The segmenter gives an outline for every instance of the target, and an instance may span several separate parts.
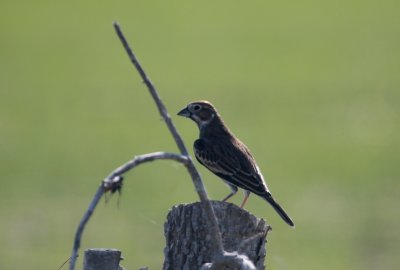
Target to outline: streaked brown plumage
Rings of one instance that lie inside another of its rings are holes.
[[[232,191],[223,201],[225,201],[237,193],[238,187],[244,189],[245,193],[244,199],[241,205],[242,208],[247,200],[251,192],[267,200],[287,224],[294,226],[293,222],[280,205],[273,198],[253,157],[245,144],[235,137],[224,123],[222,119],[212,104],[206,101],[198,101],[189,104],[177,114],[192,119],[199,126],[200,134],[199,138],[194,143],[194,152],[198,161],[212,172],[224,180],[230,187]]]

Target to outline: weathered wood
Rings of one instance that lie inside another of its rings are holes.
[[[121,251],[114,249],[86,249],[84,255],[84,270],[119,270],[120,268],[119,264],[121,260]]]
[[[212,255],[211,243],[213,240],[209,231],[206,216],[200,202],[191,204],[174,206],[169,212],[164,228],[166,239],[166,247],[164,250],[165,259],[163,269],[168,270],[180,269],[185,270],[200,269],[204,264],[212,261]],[[265,246],[267,233],[270,228],[263,219],[259,219],[248,212],[230,203],[213,201],[212,204],[217,217],[225,251],[230,252],[237,252],[248,257],[258,269],[265,269],[264,262],[266,254]]]

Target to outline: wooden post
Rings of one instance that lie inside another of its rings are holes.
[[[164,228],[166,240],[166,246],[164,250],[165,257],[163,270],[172,270],[179,269],[183,270],[200,269],[204,264],[212,261],[212,256],[211,243],[213,240],[209,231],[206,216],[200,202],[190,204],[174,206],[169,212]],[[212,201],[212,205],[216,214],[223,241],[224,250],[228,252],[235,252],[247,256],[253,263],[257,269],[265,269],[264,263],[266,255],[266,251],[265,246],[267,233],[270,228],[263,219],[259,219],[248,212],[230,203],[216,201]]]
[[[121,251],[114,249],[86,249],[84,256],[84,270],[117,270],[121,269],[119,265],[121,258]]]

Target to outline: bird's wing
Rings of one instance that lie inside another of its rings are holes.
[[[248,190],[259,195],[265,194],[268,190],[264,182],[256,164],[253,158],[245,146],[239,142],[235,144],[223,142],[215,143],[210,143],[202,139],[198,139],[194,145],[194,152],[197,160],[215,174],[228,182],[246,190]]]

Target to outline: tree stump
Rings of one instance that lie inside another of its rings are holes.
[[[83,270],[117,270],[121,269],[119,265],[120,261],[122,260],[121,255],[121,251],[114,249],[104,249],[99,248],[95,249],[87,249],[85,252],[84,261],[84,265]]]
[[[213,241],[208,233],[208,228],[207,220],[200,202],[195,203],[178,205],[172,208],[168,214],[166,222],[164,226],[164,231],[166,238],[166,246],[164,250],[165,259],[164,261],[163,270],[173,270],[178,269],[187,270],[200,269],[204,264],[212,261],[213,257],[211,246],[211,241]],[[270,228],[263,219],[259,219],[243,209],[230,203],[216,201],[212,201],[213,208],[217,217],[225,251],[230,252],[237,252],[248,257],[253,262],[257,269],[265,269],[264,262],[266,255],[266,237],[267,233]]]

